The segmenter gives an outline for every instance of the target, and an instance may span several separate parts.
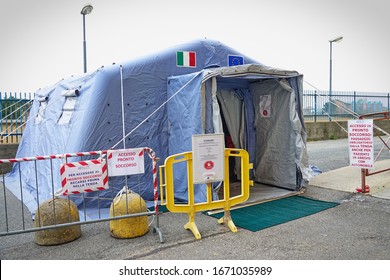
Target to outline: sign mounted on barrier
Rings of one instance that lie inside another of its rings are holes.
[[[63,195],[72,194],[77,194],[85,192],[89,192],[108,189],[107,166],[105,160],[91,160],[87,161],[83,161],[62,164],[60,170],[62,185]]]
[[[192,138],[193,162],[193,182],[197,184],[215,182],[224,180],[224,151],[225,147],[224,142],[224,134],[205,134],[201,135],[193,135]]]
[[[139,174],[144,174],[144,148],[136,148],[134,149],[129,149],[111,150],[107,151],[109,171],[109,176],[119,176]]]
[[[374,157],[373,134],[373,119],[367,119],[365,120],[348,120],[348,129],[349,151],[349,156],[350,166],[370,169],[374,168]]]

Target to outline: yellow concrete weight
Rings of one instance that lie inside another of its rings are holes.
[[[70,200],[62,198],[55,198],[46,201],[41,204],[36,212],[36,217],[34,223],[34,228],[74,222],[79,222],[79,213],[76,205]],[[81,225],[72,225],[74,226],[69,226],[52,229],[37,231],[34,236],[34,242],[40,245],[57,245],[73,241],[81,236]]]
[[[131,238],[138,237],[144,235],[149,231],[148,220],[148,216],[138,216],[140,217],[135,217],[113,220],[110,221],[110,232],[112,237],[119,238]],[[136,193],[128,192],[127,194],[123,193],[119,196],[115,198],[111,204],[110,211],[110,217],[115,217],[129,214],[142,213],[147,212],[146,202]],[[127,197],[127,203],[125,202]]]

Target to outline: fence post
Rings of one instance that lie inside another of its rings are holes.
[[[315,89],[314,94],[314,122],[318,121],[317,120],[317,92]]]
[[[390,111],[390,105],[389,107],[390,103],[389,105],[390,99],[389,101],[390,95],[390,93],[387,93],[387,110]]]
[[[3,110],[2,105],[2,94],[0,91],[0,119],[2,123],[2,108]],[[1,126],[1,132],[2,130],[2,124]]]
[[[22,134],[23,132],[22,124],[23,122],[22,117],[23,119],[23,110],[25,110],[26,109],[21,107],[25,104],[22,103],[24,102],[20,102],[19,109],[19,116],[16,129],[16,142],[19,142]],[[21,101],[22,99],[22,94],[20,91],[19,96],[19,100]]]
[[[332,120],[332,116],[331,118],[332,112],[332,97],[330,91],[328,91],[329,103],[328,102],[329,106],[328,111],[329,122],[333,121]]]

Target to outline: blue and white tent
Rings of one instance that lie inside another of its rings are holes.
[[[162,162],[170,155],[191,150],[191,138],[193,134],[214,133],[224,133],[230,136],[235,147],[246,149],[254,166],[252,177],[255,181],[298,191],[303,185],[308,166],[306,151],[306,135],[302,112],[302,75],[295,71],[286,71],[266,66],[217,41],[201,40],[178,46],[156,54],[123,63],[100,68],[93,72],[63,80],[52,86],[40,90],[36,93],[29,120],[27,124],[16,157],[25,157],[102,150],[123,148],[122,106],[124,114],[125,147],[129,148],[148,147],[153,149]],[[35,167],[35,162],[16,164],[6,178],[6,186],[20,199],[19,181],[23,189],[23,200],[31,212],[35,212],[37,205],[35,197],[38,192],[40,202],[52,197],[53,193],[62,187],[59,169],[60,161],[39,161]],[[145,174],[128,178],[129,187],[140,191],[145,200],[153,200],[151,165],[146,165]],[[126,184],[123,177],[111,177],[109,186],[117,192]],[[181,187],[176,187],[175,197],[187,201],[186,183]],[[205,201],[205,188],[199,187],[195,195],[196,201]],[[109,190],[99,193],[100,197],[111,197]]]

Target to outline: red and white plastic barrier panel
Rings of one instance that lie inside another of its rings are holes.
[[[60,170],[63,188],[59,195],[63,194],[64,195],[68,195],[68,190],[64,188],[64,186],[68,180],[64,181],[65,175],[65,169],[73,168],[73,166],[80,165],[80,167],[84,165],[84,167],[91,165],[95,165],[96,170],[100,164],[101,167],[101,178],[102,182],[98,188],[108,189],[107,163],[101,158],[96,160],[76,162],[72,163],[66,163],[61,166]],[[7,163],[12,163],[32,161],[52,159],[57,159],[82,156],[99,155],[101,156],[108,153],[107,149],[102,151],[82,152],[61,154],[43,156],[29,157],[9,159],[0,159],[0,164]],[[157,167],[157,158],[155,152],[150,148],[144,147],[146,148],[138,148],[147,153],[152,162],[153,187],[154,191],[154,200],[155,212],[158,213],[158,202]],[[89,162],[94,162],[93,164],[89,164]],[[93,188],[87,188],[88,190]]]
[[[75,194],[79,194],[85,192],[101,191],[102,190],[108,189],[108,183],[107,166],[105,160],[101,159],[96,160],[82,161],[62,164],[60,168],[60,172],[62,185],[62,195]]]

